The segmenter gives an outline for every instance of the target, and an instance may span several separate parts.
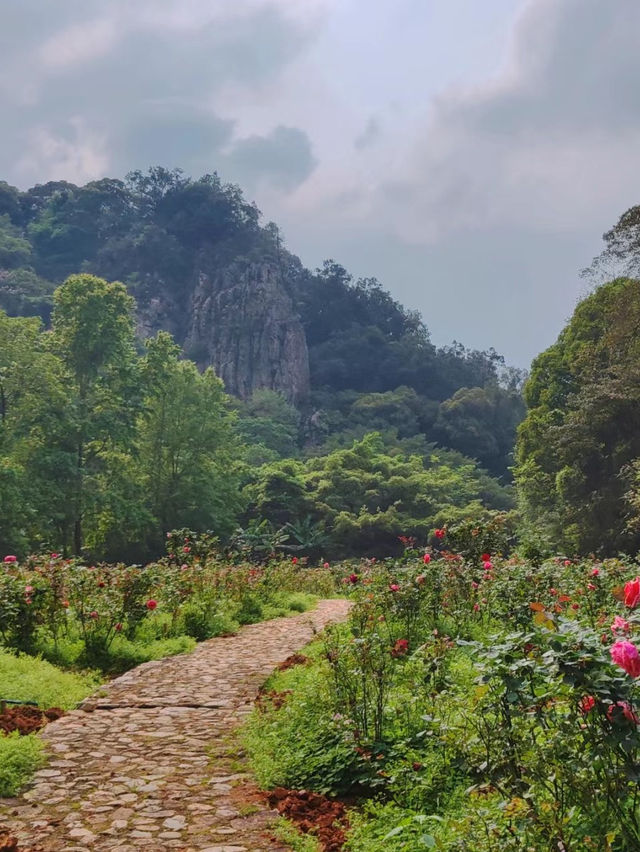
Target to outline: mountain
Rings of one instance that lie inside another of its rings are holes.
[[[303,413],[307,445],[340,445],[375,429],[404,440],[417,436],[475,457],[493,474],[508,478],[516,427],[523,415],[520,373],[507,369],[496,351],[470,351],[458,344],[436,350],[421,317],[397,303],[376,279],[354,280],[341,265],[331,260],[312,272],[285,248],[276,224],[262,224],[259,209],[244,198],[239,186],[223,183],[216,173],[195,179],[155,166],[146,173],[132,172],[124,181],[106,178],[79,187],[63,181],[34,186],[24,192],[0,182],[0,307],[11,315],[38,315],[49,322],[52,292],[68,275],[80,271],[123,282],[136,299],[138,332],[142,339],[163,328],[171,333],[187,355],[202,368],[212,365],[230,393],[246,401],[258,390],[276,391]]]

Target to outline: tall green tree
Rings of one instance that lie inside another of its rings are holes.
[[[38,458],[64,412],[66,400],[62,362],[46,348],[39,318],[13,318],[0,311],[0,339],[4,342],[0,349],[0,552],[24,552],[31,541],[49,537],[51,508],[57,505],[49,480],[39,466]]]
[[[125,452],[134,435],[135,418],[139,407],[139,377],[134,345],[133,300],[121,283],[109,283],[92,275],[72,275],[55,291],[51,343],[52,349],[64,363],[68,398],[65,416],[51,444],[57,469],[56,478],[64,511],[61,527],[62,544],[72,546],[74,553],[81,554],[85,540],[85,524],[94,531],[102,527],[101,511],[120,481],[114,461]],[[92,545],[100,543],[94,538]]]
[[[603,285],[579,304],[557,342],[535,360],[524,393],[529,414],[519,428],[516,476],[524,522],[537,535],[564,546],[568,552],[610,554],[638,549],[640,535],[627,523],[630,511],[628,472],[640,457],[640,281],[622,278]]]
[[[142,410],[138,418],[136,448],[140,476],[153,520],[153,527],[150,531],[150,544],[157,550],[168,530],[185,527],[211,531],[226,536],[233,530],[241,502],[239,494],[239,460],[241,453],[234,429],[235,419],[222,383],[210,368],[200,373],[193,362],[181,359],[180,349],[167,332],[162,332],[146,343],[147,351],[142,364],[142,372],[145,388]]]

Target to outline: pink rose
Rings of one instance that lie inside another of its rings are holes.
[[[630,626],[629,622],[619,616],[615,616],[615,617],[611,625],[611,632],[615,634],[619,632],[626,633],[630,631]]]
[[[4,562],[7,563],[13,563],[17,562],[17,557],[14,555],[8,555],[4,557]]]
[[[398,584],[394,583],[393,583],[389,585],[389,587],[390,591],[394,592],[398,592],[400,590],[400,586]]]
[[[627,641],[618,641],[611,646],[610,651],[612,661],[633,678],[640,676],[640,654],[635,645]]]

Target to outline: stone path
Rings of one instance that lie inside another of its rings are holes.
[[[110,683],[78,709],[47,726],[43,735],[53,755],[45,768],[36,773],[35,785],[19,799],[0,800],[0,833],[7,830],[19,839],[20,849],[53,852],[85,852],[90,849],[135,852],[141,848],[154,852],[173,848],[185,852],[274,852],[287,849],[268,835],[273,816],[264,803],[251,802],[251,783],[237,762],[237,748],[230,744],[232,730],[250,710],[260,686],[278,663],[299,649],[329,622],[345,619],[349,605],[345,600],[322,600],[312,612],[244,627],[236,636],[212,639],[199,645],[192,653],[144,664]]]

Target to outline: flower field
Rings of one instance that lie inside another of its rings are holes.
[[[559,557],[535,564],[518,557],[502,558],[495,537],[480,529],[460,536],[438,529],[427,552],[407,538],[403,558],[343,564],[342,584],[354,602],[348,625],[338,626],[307,649],[308,664],[275,675],[267,685],[272,702],[256,709],[243,734],[257,775],[264,788],[307,789],[353,801],[346,848],[354,852],[433,849],[470,852],[631,851],[640,849],[640,686],[640,570],[632,560],[577,561]]]

